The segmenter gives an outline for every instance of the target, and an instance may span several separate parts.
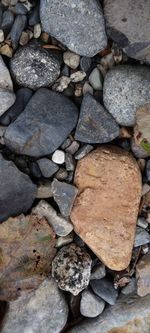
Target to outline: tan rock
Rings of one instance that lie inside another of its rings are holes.
[[[143,296],[142,297],[147,295],[150,294],[150,253],[148,253],[142,257],[138,263],[136,267],[136,271],[137,285],[137,292],[139,296]]]
[[[141,175],[137,164],[134,158],[127,152],[117,147],[111,146],[102,146],[92,152],[78,162],[75,175],[75,185],[79,188],[79,193],[76,199],[71,215],[71,219],[74,225],[75,231],[94,252],[106,266],[117,271],[125,269],[128,265],[130,261],[134,239],[136,222],[141,194]]]

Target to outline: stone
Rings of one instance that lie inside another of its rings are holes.
[[[132,278],[128,284],[127,286],[126,284],[126,286],[122,288],[121,293],[125,295],[136,294],[137,292],[137,283],[136,278]]]
[[[13,51],[12,46],[11,48],[8,44],[4,44],[4,45],[0,47],[0,54],[1,54],[9,58],[11,58],[13,54]]]
[[[150,26],[149,19],[150,13],[150,5],[148,0],[139,2],[135,0],[127,0],[123,4],[121,0],[104,0],[104,15],[107,22],[108,32],[110,38],[114,40],[118,45],[129,57],[144,61],[150,63],[150,47],[149,36]]]
[[[19,43],[21,46],[25,46],[29,41],[29,33],[25,31],[23,31],[20,37]]]
[[[32,156],[39,157],[47,155],[52,153],[60,146],[70,133],[75,126],[77,121],[78,113],[77,108],[74,103],[65,96],[49,90],[45,88],[41,88],[36,92],[30,100],[26,107],[24,111],[15,121],[15,122],[8,127],[5,134],[5,143],[9,148],[17,153]]]
[[[103,312],[105,306],[105,302],[101,299],[95,295],[89,290],[84,290],[82,293],[81,301],[80,306],[80,311],[83,316],[91,318],[97,317],[99,315]]]
[[[146,173],[147,181],[150,182],[150,159],[149,159],[146,164]]]
[[[83,81],[83,80],[86,76],[86,73],[82,71],[78,71],[70,75],[70,78],[73,83],[77,83]]]
[[[99,280],[95,279],[90,281],[90,284],[95,294],[97,295],[107,302],[108,304],[113,305],[115,304],[118,296],[118,290],[115,289],[113,284],[112,281],[108,280],[109,279],[105,277]]]
[[[149,333],[150,327],[150,296],[146,296],[142,298],[134,295],[128,296],[122,295],[118,300],[115,305],[107,307],[103,313],[95,319],[87,319],[75,326],[68,330],[67,333],[96,333],[94,332],[101,333],[139,333],[143,332],[145,333]]]
[[[15,14],[26,15],[28,13],[28,9],[27,8],[24,4],[20,3],[17,3],[15,6]]]
[[[95,266],[94,267],[92,270],[92,271],[91,275],[90,280],[96,279],[100,280],[98,279],[104,278],[106,274],[106,270],[104,265],[103,264],[99,264]]]
[[[39,333],[59,333],[64,327],[66,323],[68,314],[68,306],[64,296],[58,288],[57,285],[53,279],[45,279],[35,292],[30,294],[25,294],[17,300],[9,303],[9,309],[5,317],[3,322],[2,333],[11,333],[13,329],[17,333],[32,333],[30,332]]]
[[[71,81],[71,79],[69,77],[65,76],[61,76],[61,77],[57,79],[55,83],[53,84],[52,89],[53,90],[58,92],[62,92],[66,89],[67,89]]]
[[[4,32],[4,35],[7,35],[9,32],[13,24],[14,20],[14,14],[11,12],[13,11],[7,10],[3,12],[1,27],[1,28]]]
[[[0,154],[0,185],[1,183],[0,200],[1,203],[0,208],[0,220],[1,222],[5,220],[9,217],[15,216],[20,214],[25,213],[30,209],[34,200],[36,196],[36,186],[31,180],[28,176],[21,172],[19,170],[12,161],[6,161]]]
[[[66,180],[68,176],[68,171],[67,173],[66,169],[62,168],[60,168],[55,175],[55,178],[58,180],[62,181]]]
[[[66,2],[65,0],[60,1],[58,0],[45,0],[41,2],[40,9],[40,13],[43,30],[50,34],[72,51],[78,54],[83,56],[92,57],[101,50],[106,48],[107,44],[107,37],[106,37],[104,20],[101,7],[99,3],[95,0],[90,0],[86,2],[82,0],[78,3],[74,0]],[[56,25],[56,17],[60,17],[57,23]]]
[[[75,231],[92,250],[101,261],[108,267],[113,270],[119,271],[124,269],[130,264],[132,249],[134,241],[136,221],[137,221],[138,209],[141,197],[141,175],[136,161],[130,153],[118,147],[112,146],[107,146],[103,145],[90,153],[78,162],[75,174],[74,183],[79,192],[74,204],[71,214],[71,220],[74,226]]]
[[[58,77],[60,73],[60,64],[57,58],[51,53],[36,44],[31,43],[27,45],[19,48],[16,52],[12,58],[10,63],[10,67],[12,75],[19,86],[27,87],[31,89],[36,90],[41,87],[49,87],[55,82]]]
[[[103,88],[103,78],[101,73],[97,67],[95,67],[92,71],[89,77],[89,81],[94,90],[102,90]]]
[[[140,246],[146,244],[150,243],[150,235],[147,231],[140,227],[136,227],[136,231],[134,243],[134,247]]]
[[[34,38],[39,38],[41,34],[41,27],[40,23],[38,23],[34,25]]]
[[[93,95],[93,89],[88,82],[85,82],[83,86],[82,93],[83,91],[83,96],[87,94],[87,93],[91,93],[89,94]]]
[[[56,150],[53,154],[52,157],[52,161],[57,164],[62,165],[60,164],[64,164],[65,160],[65,155],[64,151],[60,150]]]
[[[16,98],[15,94],[13,92],[6,89],[0,88],[0,116],[4,114],[14,103]]]
[[[116,119],[117,123],[123,126],[131,126],[135,125],[135,121],[136,109],[144,104],[150,100],[150,69],[145,66],[121,65],[115,67],[107,72],[104,82],[103,92],[104,104],[106,108],[112,115]]]
[[[80,62],[80,57],[79,55],[74,53],[70,51],[67,51],[63,53],[63,59],[65,64],[69,67],[73,69],[75,69],[79,66]]]
[[[66,148],[70,146],[72,142],[70,138],[69,137],[67,138],[66,139],[62,144],[61,147],[62,150],[66,150]]]
[[[56,179],[54,179],[52,183],[52,190],[54,199],[56,202],[59,208],[62,215],[65,216],[69,216],[71,212],[74,201],[77,195],[78,191],[76,187],[70,184],[64,183],[66,182],[61,182]]]
[[[87,72],[88,72],[89,68],[90,69],[92,62],[91,58],[89,57],[87,57],[83,56],[82,58],[81,56],[80,62],[80,66],[82,71]]]
[[[15,19],[10,32],[9,35],[10,41],[11,39],[12,46],[14,50],[17,49],[20,37],[21,37],[21,33],[25,30],[27,23],[27,16],[25,15],[17,15]]]
[[[0,29],[0,43],[2,43],[3,42],[5,37],[4,38],[4,33],[2,29]]]
[[[38,2],[30,13],[29,18],[29,24],[30,26],[34,26],[34,25],[39,23],[40,22],[39,11],[39,4]]]
[[[73,227],[71,223],[69,223],[69,221],[61,216],[59,216],[53,207],[47,202],[43,200],[41,200],[36,207],[34,207],[32,211],[33,215],[37,215],[40,218],[45,217],[53,229],[55,231],[56,235],[65,237],[66,236],[73,230]]]
[[[80,146],[80,144],[76,141],[75,140],[69,145],[70,146],[65,149],[67,153],[69,153],[73,155],[77,152]]]
[[[137,221],[137,225],[142,228],[145,229],[148,227],[148,223],[144,217],[139,217]]]
[[[140,146],[136,144],[138,143],[136,143],[134,138],[132,138],[131,141],[131,149],[133,153],[136,158],[145,158],[149,157],[148,153]]]
[[[65,162],[66,170],[69,171],[74,171],[75,167],[75,161],[72,155],[73,154],[71,154],[67,152],[66,151],[65,158]]]
[[[79,118],[75,134],[75,139],[86,143],[103,143],[112,141],[112,140],[118,136],[119,136],[119,127],[114,119],[101,104],[96,101],[94,97],[89,94],[86,94],[83,98],[81,106]]]
[[[64,237],[58,237],[56,241],[56,248],[61,248],[61,247],[69,244],[73,242],[73,235],[74,237],[73,232],[71,232],[71,233]]]
[[[76,154],[75,152],[75,156],[74,156],[76,160],[79,160],[85,156],[90,152],[92,151],[94,147],[93,146],[89,144],[86,144],[82,146],[77,152]]]
[[[37,190],[36,198],[40,199],[44,199],[49,198],[53,196],[51,184],[51,182],[49,181],[42,183],[38,185]]]
[[[146,295],[150,294],[150,253],[148,253],[142,257],[139,261],[136,266],[136,270],[137,288],[137,294],[142,297],[146,296]]]
[[[42,158],[36,161],[40,169],[43,176],[43,177],[48,178],[52,177],[58,170],[59,169],[58,165],[53,162],[47,158]]]
[[[88,253],[87,253],[77,246],[75,244],[71,244],[63,247],[59,250],[52,263],[52,275],[58,283],[59,288],[63,290],[68,291],[74,295],[78,295],[81,291],[87,287],[89,283],[91,268],[91,259]]]
[[[11,77],[9,71],[6,66],[3,60],[2,56],[0,56],[0,87],[4,89],[9,89],[7,90],[13,91],[13,85]]]

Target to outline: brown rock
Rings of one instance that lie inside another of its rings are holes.
[[[71,219],[75,227],[75,231],[93,251],[100,259],[103,263],[111,269],[117,270],[122,270],[126,268],[130,262],[132,249],[134,240],[136,222],[141,193],[141,175],[137,164],[133,157],[127,152],[117,147],[111,146],[102,146],[92,152],[78,162],[75,175],[75,185],[79,188],[79,193],[76,199],[71,215]]]
[[[149,253],[145,255],[140,260],[137,265],[136,268],[137,287],[137,292],[139,296],[143,296],[142,297],[147,295],[150,294],[150,253]]]

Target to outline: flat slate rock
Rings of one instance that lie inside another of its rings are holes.
[[[23,173],[19,171],[15,165],[12,161],[6,161],[0,154],[0,182],[1,186],[0,195],[0,221],[6,220],[9,216],[15,216],[27,212],[30,208],[36,196],[36,185],[34,185],[29,177]]]
[[[124,1],[120,0],[104,0],[104,15],[107,22],[109,36],[116,42],[117,42],[119,47],[123,49],[130,57],[150,63],[150,40],[149,36],[150,32],[150,19],[149,21],[150,13],[150,4],[149,0],[128,0]]]
[[[99,296],[108,303],[108,304],[113,305],[115,304],[118,296],[118,292],[117,289],[116,291],[112,282],[106,278],[103,278],[99,280],[95,279],[96,280],[91,280],[90,284],[95,294]]]
[[[78,54],[89,57],[91,57],[107,46],[107,37],[106,37],[104,20],[100,3],[96,0],[87,0],[89,1],[82,0],[78,1],[74,0],[65,1],[67,0],[42,0],[40,3],[40,13],[42,25],[44,30],[66,46],[71,50]],[[57,25],[56,22],[56,17],[57,19]]]
[[[62,215],[64,216],[68,216],[70,215],[73,204],[74,201],[77,195],[78,191],[76,187],[70,184],[64,183],[66,182],[61,182],[56,179],[54,179],[52,183],[52,190],[54,199],[56,202],[59,208]]]
[[[76,140],[87,143],[104,143],[112,141],[112,140],[118,136],[119,136],[119,127],[115,120],[112,116],[101,104],[96,101],[92,95],[88,94],[86,94],[83,98],[80,111],[79,119],[76,130],[75,135]]]
[[[106,108],[112,115],[116,119],[117,123],[123,126],[131,126],[135,125],[135,116],[137,108],[149,102],[150,98],[150,69],[145,66],[141,66],[121,65],[114,68],[108,71],[105,77],[103,94],[104,104]]]
[[[78,116],[78,110],[74,103],[67,98],[67,97],[55,92],[53,92],[45,88],[41,88],[36,92],[30,100],[22,114],[15,120],[15,122],[8,127],[5,134],[5,141],[6,145],[13,151],[17,153],[32,156],[39,157],[50,154],[58,148],[64,141],[76,125]]]
[[[59,168],[57,164],[56,164],[52,161],[47,158],[42,158],[38,160],[37,159],[37,163],[43,176],[43,177],[48,178],[50,177],[57,172]]]

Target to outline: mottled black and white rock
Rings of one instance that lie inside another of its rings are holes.
[[[120,65],[108,71],[105,77],[104,84],[103,96],[104,100],[104,104],[106,108],[112,115],[120,125],[125,126],[133,126],[135,123],[135,119],[136,109],[141,106],[147,103],[150,99],[150,69],[145,66]]]
[[[60,73],[60,65],[59,61],[56,56],[51,53],[45,49],[43,49],[39,44],[30,43],[29,45],[21,47],[17,50],[15,54],[12,58],[10,64],[10,69],[15,81],[20,85],[26,87],[36,90],[41,87],[49,87],[55,82],[58,77]]]
[[[70,1],[62,0],[42,0],[40,7],[40,13],[42,25],[44,30],[66,46],[71,50],[76,53],[81,55],[91,57],[107,46],[107,37],[106,37],[104,20],[100,3],[96,0],[89,0],[87,1],[81,0],[78,2],[74,0]],[[56,17],[58,20],[56,25]]]
[[[14,163],[6,160],[0,154],[0,188],[1,186],[0,195],[0,221],[4,220],[11,216],[15,216],[27,212],[30,208],[35,198],[36,194],[36,185],[34,185],[28,176],[18,170]]]
[[[97,279],[93,280],[90,281],[90,284],[95,294],[99,296],[109,304],[112,305],[114,305],[117,299],[118,295],[118,291],[116,290],[115,289],[113,283],[107,278],[103,277],[105,278],[98,280]]]
[[[38,288],[36,291],[30,294],[26,294],[22,297],[17,300],[13,301],[9,303],[9,309],[5,317],[1,333],[13,333],[11,332],[20,333],[30,332],[39,333],[60,333],[64,327],[66,323],[68,314],[68,306],[64,296],[57,286],[56,282],[52,279],[46,279]]]
[[[37,163],[40,169],[43,176],[43,177],[48,178],[55,174],[58,170],[59,169],[58,165],[53,162],[47,158],[42,158],[38,160],[37,159]]]
[[[118,136],[119,136],[119,127],[113,117],[108,113],[106,109],[95,100],[94,97],[89,94],[86,94],[83,98],[82,104],[81,106],[79,119],[76,130],[75,134],[75,138],[80,141],[82,142],[91,143],[103,143],[112,141],[112,140]]]
[[[56,179],[54,179],[52,183],[52,190],[54,199],[59,207],[60,211],[63,216],[69,216],[73,205],[73,203],[77,195],[78,191],[76,187],[70,184],[64,183],[66,182],[61,182]]]
[[[39,157],[50,154],[58,148],[64,141],[75,126],[77,121],[78,115],[78,110],[74,103],[65,96],[51,91],[45,88],[40,88],[34,95],[30,100],[22,114],[16,119],[14,123],[9,126],[5,134],[5,142],[8,147],[17,153],[31,156],[35,156]]]
[[[143,0],[139,1],[135,0],[128,0],[124,1],[120,0],[104,0],[104,13],[108,28],[108,34],[118,45],[121,48],[131,57],[150,63],[150,40],[149,36],[150,28],[150,19],[149,21],[150,13],[150,5],[149,0]]]
[[[105,304],[104,300],[100,299],[100,297],[96,296],[90,289],[88,290],[84,290],[82,293],[81,301],[80,306],[80,311],[83,316],[91,318],[97,317],[99,315],[103,312],[105,305]]]

